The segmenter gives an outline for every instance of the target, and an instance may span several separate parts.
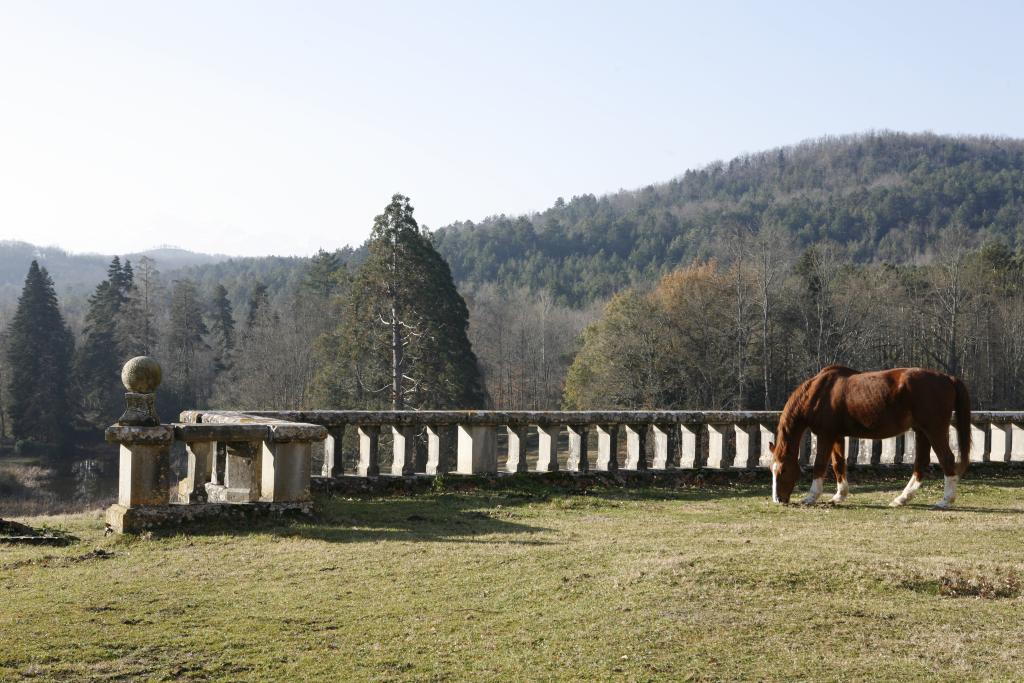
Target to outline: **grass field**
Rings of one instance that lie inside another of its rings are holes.
[[[673,490],[610,490],[584,495],[550,495],[538,490],[464,493],[387,499],[320,498],[316,520],[287,522],[246,531],[213,530],[161,537],[104,537],[99,513],[22,521],[61,527],[81,540],[65,548],[0,547],[0,680],[324,680],[435,681],[578,680],[1021,680],[1024,669],[1024,478],[983,479],[977,472],[965,482],[955,512],[932,512],[926,506],[941,496],[940,484],[930,479],[913,507],[895,510],[885,506],[903,485],[903,478],[857,487],[844,508],[771,506],[766,484]]]

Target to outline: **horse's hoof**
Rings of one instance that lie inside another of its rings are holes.
[[[952,507],[952,503],[946,503],[941,501],[935,504],[931,508],[931,510],[943,511],[948,510]]]
[[[816,504],[818,499],[815,496],[814,498],[810,497],[806,497],[801,500],[801,505],[807,506],[811,506]]]
[[[838,505],[842,504],[846,501],[846,497],[834,497],[829,500],[830,504],[834,505]]]
[[[889,506],[894,508],[903,507],[907,502],[898,498],[892,501]]]

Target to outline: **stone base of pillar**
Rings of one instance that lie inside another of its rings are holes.
[[[312,515],[313,502],[249,502],[229,505],[208,503],[204,504],[127,507],[116,504],[107,509],[105,516],[106,525],[112,533],[136,533],[163,528],[173,529],[191,522],[249,522],[280,517]]]

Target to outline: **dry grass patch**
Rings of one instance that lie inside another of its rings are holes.
[[[894,511],[885,505],[902,486],[903,478],[856,489],[848,507],[772,507],[764,485],[696,490],[619,490],[577,495],[553,495],[540,490],[433,494],[411,498],[318,500],[318,518],[247,529],[214,528],[156,537],[104,537],[96,514],[28,521],[59,526],[80,540],[68,548],[5,548],[0,564],[0,680],[261,680],[489,681],[526,680],[1013,680],[1024,667],[1019,637],[1024,625],[1019,577],[1024,573],[1022,481],[1011,479],[967,481],[958,511],[937,514],[922,504]],[[940,496],[934,480],[920,493],[923,502]]]

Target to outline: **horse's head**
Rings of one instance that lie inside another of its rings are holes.
[[[788,504],[800,474],[797,453],[790,453],[790,449],[783,444],[770,443],[769,447],[772,453],[772,458],[770,469],[773,475],[772,494],[772,502]]]

